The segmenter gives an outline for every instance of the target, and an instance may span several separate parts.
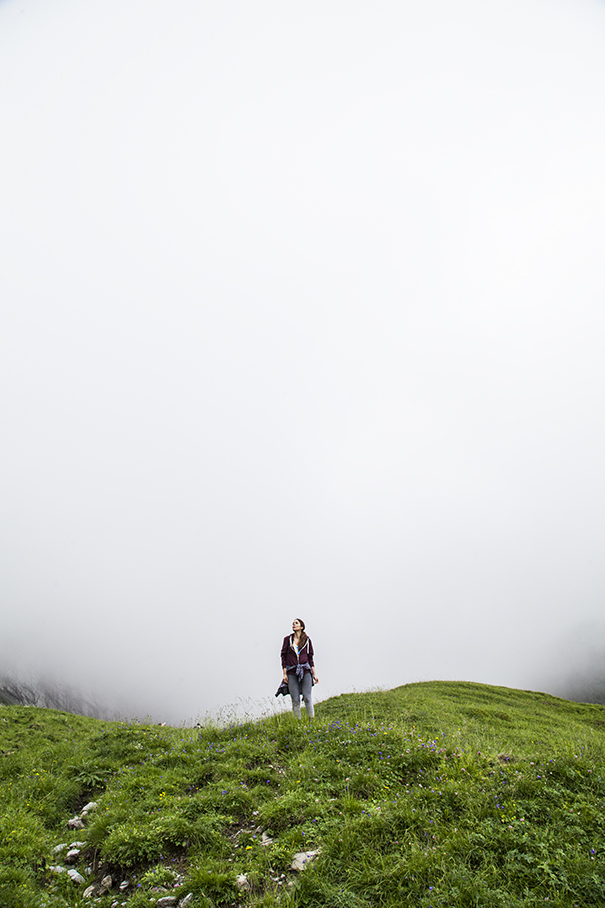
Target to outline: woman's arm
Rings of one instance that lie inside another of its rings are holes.
[[[316,672],[314,662],[314,652],[312,643],[309,637],[308,644],[308,657],[313,677],[315,683],[319,683],[319,679]]]
[[[283,672],[283,680],[287,683],[287,656],[290,644],[290,639],[287,635],[284,639],[281,650],[281,661]]]
[[[283,668],[285,668],[287,664],[287,657],[290,645],[290,639],[287,635],[284,639],[281,650],[281,663]]]

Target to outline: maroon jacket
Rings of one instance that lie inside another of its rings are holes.
[[[291,644],[293,638],[293,634],[284,638],[281,650],[281,658],[282,668],[288,669],[295,667],[299,664],[306,664],[310,667],[314,667],[314,653],[311,639],[307,637],[307,640],[298,655]]]

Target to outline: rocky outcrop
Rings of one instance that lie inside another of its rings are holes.
[[[63,866],[78,864],[86,854],[86,841],[80,841],[58,843],[51,851],[63,863],[50,865],[50,871],[56,874],[66,873],[76,885],[88,884],[82,893],[82,900],[97,900],[108,894],[114,887],[114,880],[110,874],[99,869],[94,874],[91,866],[82,867],[82,874],[73,866]],[[257,824],[240,828],[231,836],[235,848],[241,847],[239,841],[241,835],[252,836],[263,849],[273,844],[273,838]],[[154,908],[187,908],[194,902],[194,893],[189,893],[179,900],[177,896],[168,894],[164,888],[164,894],[157,893]],[[300,873],[319,855],[320,849],[298,852],[293,855],[289,871]],[[84,829],[88,817],[98,806],[96,802],[89,802],[67,824],[69,828]],[[235,877],[235,886],[242,896],[251,890],[251,884],[246,874],[241,873]],[[271,875],[271,881],[278,887],[290,887],[294,885],[292,875],[282,873],[278,875]],[[126,893],[133,884],[133,880],[123,879],[116,888],[116,894]],[[175,886],[182,886],[186,877],[180,874],[175,874]],[[120,902],[114,901],[111,906],[118,906]],[[256,810],[252,815],[259,815]]]
[[[82,850],[86,845],[86,841],[75,841],[71,843],[58,843],[52,850],[52,854],[58,856],[63,855],[63,863],[70,865],[78,864]],[[97,808],[97,802],[88,802],[77,815],[68,821],[67,825],[68,829],[83,829],[88,815]],[[86,877],[75,868],[56,864],[48,868],[55,874],[67,873],[71,880],[78,885],[82,885],[87,882]],[[112,885],[110,876],[106,876],[100,884],[89,885],[82,895],[87,898],[92,895],[102,894],[107,891]],[[90,876],[90,868],[86,868],[85,873]],[[108,881],[108,886],[104,884]]]

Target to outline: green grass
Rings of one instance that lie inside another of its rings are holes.
[[[85,842],[77,868],[91,883],[110,873],[115,886],[91,904],[108,908],[115,902],[134,908],[153,905],[162,895],[194,893],[193,906],[282,906],[286,908],[366,908],[372,906],[409,906],[415,908],[497,908],[545,905],[566,907],[605,906],[605,707],[573,703],[542,694],[468,683],[436,682],[408,685],[391,691],[344,695],[318,704],[315,721],[296,721],[288,714],[222,728],[187,729],[107,722],[32,707],[0,706],[0,904],[5,908],[74,908],[92,903],[68,877],[49,870],[62,859],[51,851],[57,843]],[[68,831],[67,821],[91,799],[99,803],[82,831]],[[321,854],[300,874],[289,870],[294,852],[319,849]],[[245,873],[250,888],[240,893],[235,882]],[[117,889],[122,879],[131,883],[124,893]]]

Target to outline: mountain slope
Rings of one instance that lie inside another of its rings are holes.
[[[13,706],[0,707],[0,904],[5,908],[71,908],[80,904],[148,906],[170,896],[189,905],[334,906],[410,906],[426,908],[461,906],[605,906],[605,707],[564,701],[544,694],[457,682],[430,682],[377,692],[348,694],[318,704],[316,720],[296,722],[287,714],[225,728],[181,729],[103,721],[41,709]],[[74,866],[86,882],[78,884],[50,867],[66,866],[65,849],[53,854],[56,845],[81,842]],[[67,831],[67,821],[95,800],[81,830]],[[304,872],[290,869],[297,852],[310,852]],[[96,887],[86,899],[81,896],[88,886]]]

